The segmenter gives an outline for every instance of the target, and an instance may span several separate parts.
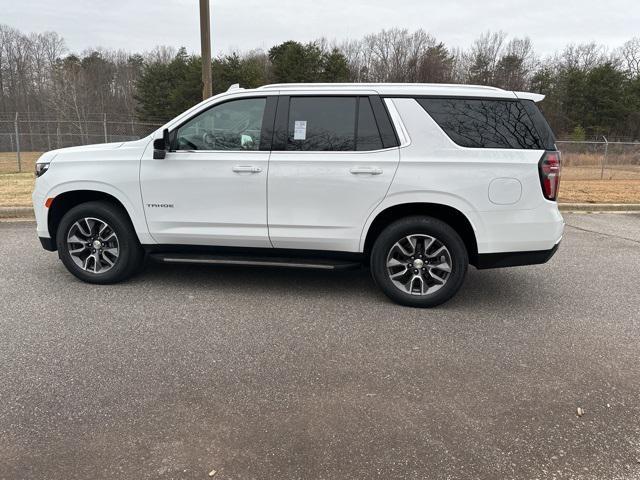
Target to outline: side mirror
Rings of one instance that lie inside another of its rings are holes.
[[[169,150],[170,144],[169,133],[168,129],[163,129],[163,138],[155,139],[153,143],[153,149],[154,147],[153,156],[154,159],[164,159],[168,150]]]

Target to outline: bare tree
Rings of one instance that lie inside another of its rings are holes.
[[[640,37],[635,37],[624,43],[620,50],[620,54],[623,60],[626,71],[634,78],[640,77]]]
[[[583,44],[569,44],[561,53],[554,56],[551,61],[558,67],[585,71],[601,65],[607,61],[607,53],[605,47],[592,42]]]
[[[143,54],[145,61],[149,63],[157,63],[166,64],[171,62],[175,57],[177,53],[177,48],[170,46],[165,46],[161,45],[156,47],[150,51]]]
[[[383,30],[375,34],[371,34],[358,41],[347,41],[338,47],[347,59],[350,67],[352,78],[356,81],[383,82],[414,82],[419,81],[420,61],[427,49],[436,45],[436,41],[432,36],[421,29],[411,33],[406,29]]]
[[[494,82],[495,71],[503,49],[506,34],[502,31],[496,32],[487,31],[476,39],[466,57],[466,79],[468,83],[484,85],[492,85]]]
[[[515,38],[508,42],[495,68],[493,85],[509,90],[516,91],[520,91],[525,90],[528,86],[537,63],[537,59],[534,53],[530,38],[521,39]]]

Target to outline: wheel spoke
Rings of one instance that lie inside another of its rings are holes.
[[[73,227],[75,227],[80,233],[80,234],[86,238],[88,238],[92,235],[91,234],[90,230],[85,230],[81,224],[80,221],[78,221],[74,223]]]
[[[110,240],[115,236],[115,232],[111,231],[111,232],[108,236],[103,238],[104,237],[98,237],[104,242],[106,242]]]
[[[87,240],[89,239],[82,239],[76,235],[75,235],[68,237],[68,243],[72,243],[83,244],[87,243]]]
[[[416,239],[411,236],[409,236],[402,240],[406,240],[409,244],[410,248],[410,250],[408,250],[402,245],[401,241],[397,242],[395,245],[401,252],[401,253],[407,257],[410,257],[415,254],[416,248]]]
[[[428,272],[429,276],[437,282],[443,286],[446,281],[447,280],[435,274],[432,268],[428,268]]]
[[[401,277],[407,273],[408,269],[406,266],[403,268],[405,269],[390,275],[390,278],[393,279]]]
[[[427,254],[427,257],[430,258],[435,258],[447,251],[446,247],[443,245],[442,247],[438,248],[435,252],[431,254]]]
[[[451,272],[451,266],[446,262],[441,262],[443,263],[432,265],[430,265],[430,269],[436,269],[449,273]]]
[[[69,249],[69,253],[73,255],[74,255],[83,251],[87,249],[88,248],[86,245],[82,244],[81,245],[79,248],[73,249]]]
[[[101,256],[102,260],[103,260],[111,267],[116,263],[112,261],[104,254],[107,252],[102,252]]]
[[[84,222],[88,229],[89,234],[86,236],[92,236],[94,228],[93,228],[96,223],[93,219],[87,218],[86,219],[85,217]]]
[[[424,248],[422,252],[426,256],[429,249],[436,241],[436,239],[432,237],[425,237],[424,240]]]
[[[390,267],[402,266],[406,266],[406,262],[402,262],[398,260],[395,258],[390,258],[387,262],[387,266]]]
[[[409,293],[414,294],[414,283],[419,283],[419,286],[420,290],[419,294],[423,296],[424,292],[425,283],[423,279],[420,275],[414,275],[411,280],[410,283]]]
[[[93,271],[94,273],[98,273],[100,271],[101,267],[101,265],[98,254],[96,253],[95,253],[91,256],[94,258],[93,265]]]

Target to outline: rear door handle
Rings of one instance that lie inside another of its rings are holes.
[[[350,173],[353,174],[360,174],[379,175],[383,173],[383,170],[379,168],[375,167],[355,167],[350,169]]]
[[[251,173],[260,173],[262,170],[262,168],[254,166],[235,166],[232,168],[233,172],[240,173],[246,172]]]

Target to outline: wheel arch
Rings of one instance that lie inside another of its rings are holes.
[[[52,244],[55,248],[57,231],[60,222],[65,214],[71,209],[78,205],[89,202],[96,201],[102,201],[110,203],[118,207],[132,224],[140,241],[140,239],[131,214],[122,201],[112,194],[100,190],[82,189],[70,190],[56,195],[48,209],[47,222],[47,227],[52,240]]]
[[[469,218],[461,211],[449,205],[424,202],[409,202],[390,206],[379,212],[371,221],[364,237],[363,251],[366,256],[370,254],[374,241],[386,226],[399,219],[410,216],[428,216],[439,219],[454,228],[464,242],[469,258],[469,262],[473,265],[477,264],[478,249],[476,232]]]

